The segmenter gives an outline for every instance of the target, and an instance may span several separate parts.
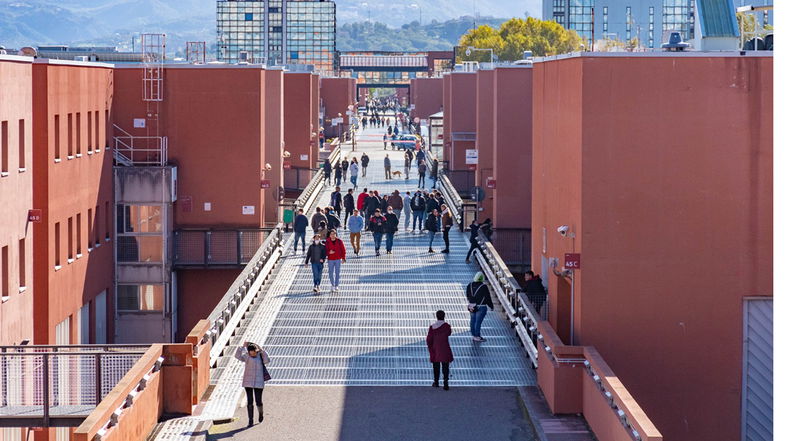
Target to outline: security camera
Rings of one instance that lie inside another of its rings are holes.
[[[271,164],[267,163],[265,165],[265,170],[268,171],[272,170],[272,168]]]
[[[557,227],[557,230],[561,236],[566,237],[568,233],[569,229],[569,226],[565,225],[564,225]]]

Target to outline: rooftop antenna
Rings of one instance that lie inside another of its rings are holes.
[[[475,31],[477,28],[477,13],[476,0],[473,0],[474,18],[473,25]]]

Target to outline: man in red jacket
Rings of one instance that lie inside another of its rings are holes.
[[[328,261],[328,272],[332,287],[331,292],[338,292],[339,288],[340,278],[341,263],[346,261],[346,251],[345,246],[342,240],[338,238],[337,232],[335,230],[331,230],[325,244]]]
[[[361,214],[364,212],[364,202],[366,197],[368,197],[368,189],[364,188],[362,192],[357,197],[357,204],[356,208],[359,210]]]
[[[449,364],[454,360],[449,341],[449,337],[451,334],[451,326],[444,321],[445,315],[445,311],[439,310],[436,314],[437,321],[432,324],[429,328],[426,340],[430,356],[430,360],[433,365],[434,378],[433,387],[439,387],[439,370],[440,366],[444,379],[443,386],[445,390],[449,390]]]

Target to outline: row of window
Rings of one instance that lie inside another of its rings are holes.
[[[56,270],[62,268],[62,236],[66,235],[67,254],[66,259],[69,264],[83,256],[83,241],[85,237],[88,251],[101,246],[102,240],[109,241],[111,236],[111,214],[109,202],[104,202],[103,213],[100,205],[87,210],[87,235],[83,235],[83,225],[82,213],[78,213],[74,216],[68,218],[65,232],[61,226],[61,222],[56,222],[54,232],[54,265]]]
[[[69,113],[66,116],[66,126],[62,123],[60,114],[54,115],[54,157],[56,162],[60,162],[61,158],[62,147],[63,129],[66,129],[65,134],[66,140],[67,158],[71,159],[82,156],[83,147],[86,147],[87,154],[100,153],[102,144],[108,146],[108,138],[101,139],[101,131],[102,123],[108,122],[108,110],[105,110],[103,121],[99,111],[88,111],[83,119],[81,112]],[[105,136],[109,133],[105,130]],[[87,136],[83,138],[85,132]]]
[[[3,302],[8,300],[12,291],[11,269],[11,261],[14,260],[18,262],[18,276],[16,282],[16,288],[18,288],[18,292],[24,292],[26,288],[26,258],[27,252],[25,238],[21,238],[18,242],[18,247],[14,250],[8,245],[0,247],[0,294]]]
[[[0,176],[8,176],[10,165],[10,152],[12,149],[11,145],[10,121],[0,121]],[[19,172],[24,172],[26,168],[26,163],[25,126],[26,124],[24,119],[19,119],[17,123],[17,161]]]

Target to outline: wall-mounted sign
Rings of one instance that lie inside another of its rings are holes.
[[[135,128],[145,128],[146,126],[146,119],[142,118],[135,118],[133,122],[134,129]]]
[[[243,206],[242,209],[242,214],[245,215],[254,215],[255,213],[255,206]]]
[[[488,177],[486,180],[486,186],[490,189],[496,189],[496,179],[492,177]]]
[[[204,205],[204,211],[208,212],[212,210],[212,207],[211,202],[205,202]]]
[[[565,269],[580,269],[580,260],[581,255],[578,253],[565,253]]]
[[[261,187],[262,189],[266,189],[270,188],[271,184],[271,181],[269,180],[261,180]]]
[[[465,151],[466,163],[468,165],[474,165],[478,164],[478,150],[476,149],[468,149]]]
[[[300,160],[303,161],[308,161],[309,157],[309,155],[305,154],[301,154],[300,156]]]
[[[29,222],[40,223],[42,220],[42,210],[40,209],[31,209],[29,210],[28,211],[28,217],[27,221]]]

